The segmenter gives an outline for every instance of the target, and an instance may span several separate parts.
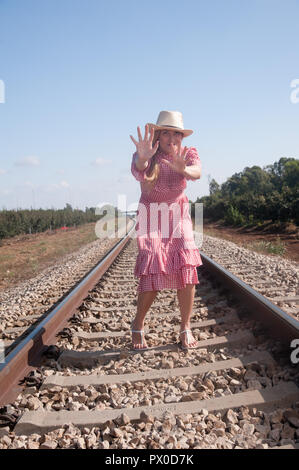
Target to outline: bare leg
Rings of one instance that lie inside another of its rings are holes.
[[[178,299],[181,315],[181,331],[183,331],[190,328],[190,320],[193,307],[195,292],[195,284],[187,284],[185,288],[177,290]],[[187,334],[185,333],[181,335],[181,341],[183,346],[186,347],[187,345]],[[194,347],[197,343],[192,334],[190,334],[189,342],[189,346]]]
[[[147,291],[139,293],[137,303],[137,311],[136,316],[132,323],[132,329],[137,330],[142,330],[144,327],[144,321],[146,314],[151,306],[156,296],[158,291]],[[140,333],[132,333],[132,344],[134,349],[138,349],[142,348],[142,338]],[[144,340],[143,347],[147,346]]]

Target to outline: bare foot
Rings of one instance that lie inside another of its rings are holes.
[[[131,328],[132,334],[132,345],[133,349],[143,349],[148,348],[148,346],[145,340],[144,334],[144,330],[141,328],[135,328],[132,324]],[[134,332],[132,331],[133,329],[134,331]],[[138,333],[137,331],[138,329]]]
[[[198,342],[194,337],[190,329],[184,329],[186,330],[182,330],[180,334],[182,347],[185,348],[195,348],[198,346]]]

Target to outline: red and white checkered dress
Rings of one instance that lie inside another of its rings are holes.
[[[137,222],[136,226],[138,250],[134,273],[135,277],[140,277],[138,292],[166,289],[182,289],[188,284],[199,284],[196,267],[202,265],[201,257],[198,249],[195,244],[191,218],[189,214],[189,203],[184,191],[186,187],[186,179],[193,179],[189,177],[185,177],[170,168],[162,159],[172,161],[172,156],[158,149],[156,162],[160,164],[160,172],[155,186],[150,190],[144,177],[150,167],[142,171],[138,170],[135,163],[137,152],[133,154],[131,169],[133,175],[141,184],[141,193],[137,213]],[[185,159],[187,166],[201,163],[196,148],[192,147],[188,149]]]

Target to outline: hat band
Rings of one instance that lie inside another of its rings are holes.
[[[176,126],[166,124],[164,125],[160,125],[156,124],[157,126],[162,127],[170,127],[184,131],[185,130],[181,128]]]

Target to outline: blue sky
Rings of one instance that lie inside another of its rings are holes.
[[[183,113],[185,128],[192,128],[195,133],[184,141],[185,145],[196,147],[201,158],[203,171],[201,180],[187,183],[186,195],[192,200],[207,194],[209,177],[220,183],[247,166],[272,164],[282,157],[299,157],[299,104],[291,101],[291,82],[299,77],[298,0],[225,0],[204,1],[196,0],[108,1],[92,0],[0,0],[0,79],[5,86],[5,95],[2,104],[0,95],[0,208],[63,207],[67,201],[79,209],[107,202],[117,205],[119,197],[125,198],[127,207],[139,201],[140,186],[130,173],[131,160],[135,147],[128,135],[137,136],[137,125],[143,126],[148,122],[156,122],[160,110],[178,110]]]

